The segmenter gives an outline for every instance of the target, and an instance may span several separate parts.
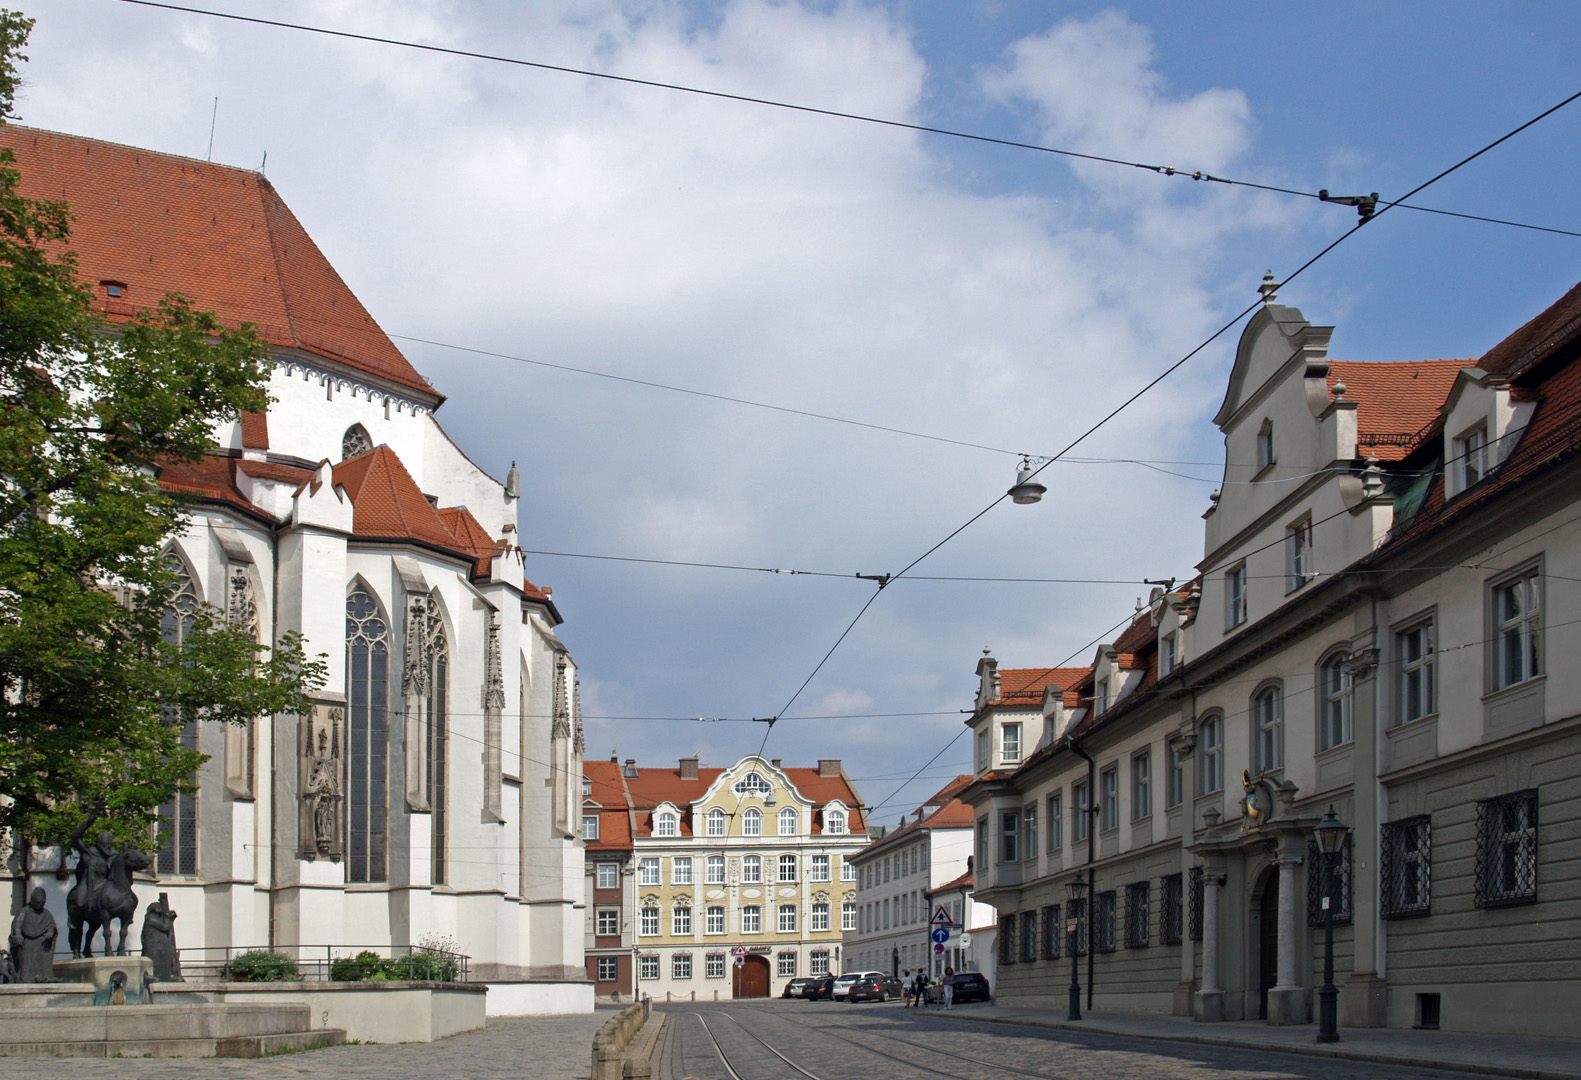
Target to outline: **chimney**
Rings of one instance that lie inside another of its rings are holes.
[[[625,762],[623,773],[624,777],[630,779],[634,779],[638,777],[636,763],[636,759],[628,758]]]
[[[781,766],[781,758],[775,758],[771,760],[771,765],[778,770]]]
[[[679,759],[679,770],[680,778],[684,780],[698,780],[698,772],[699,758],[694,756]]]
[[[841,759],[819,759],[818,764],[818,775],[821,777],[838,777],[841,772]]]

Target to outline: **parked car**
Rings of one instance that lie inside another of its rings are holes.
[[[837,977],[833,985],[831,996],[834,1000],[845,1000],[852,984],[859,979],[865,977],[882,978],[884,973],[869,971],[867,972],[848,972]]]
[[[782,998],[800,997],[804,988],[807,984],[817,981],[808,977],[799,977],[788,980],[782,992]]]
[[[882,1002],[903,996],[903,988],[901,980],[895,976],[877,975],[865,975],[852,983],[847,996],[848,1001],[876,1000]]]
[[[832,999],[836,976],[830,976],[815,977],[807,980],[801,989],[801,998],[808,1000],[827,1000]]]
[[[957,1003],[968,1001],[991,1001],[992,997],[988,981],[984,975],[978,972],[962,972],[954,975],[953,1001]],[[937,990],[942,995],[942,986]]]

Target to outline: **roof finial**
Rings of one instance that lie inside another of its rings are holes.
[[[1342,400],[1348,388],[1342,380],[1337,380],[1331,390],[1333,397],[1336,402]]]
[[[1271,304],[1277,297],[1277,290],[1278,284],[1275,279],[1271,269],[1265,273],[1262,283],[1257,290],[1262,294],[1265,306]]]
[[[520,475],[515,461],[513,460],[505,482],[504,495],[506,499],[518,499],[520,495]]]

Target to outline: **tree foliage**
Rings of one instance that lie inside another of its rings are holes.
[[[62,841],[98,798],[107,802],[109,827],[124,841],[147,846],[158,806],[179,790],[191,791],[201,755],[180,745],[185,719],[241,724],[264,714],[302,711],[306,692],[323,682],[323,658],[309,659],[296,635],[286,635],[267,651],[212,607],[201,608],[179,644],[167,639],[160,625],[175,580],[164,553],[190,502],[158,483],[162,466],[196,460],[213,447],[217,425],[266,406],[271,363],[265,344],[249,326],[231,330],[176,295],[114,327],[96,315],[70,249],[70,214],[65,203],[25,198],[13,153],[0,150],[0,797],[0,823],[37,845]],[[12,11],[0,11],[0,115],[11,116],[21,52],[33,22]]]

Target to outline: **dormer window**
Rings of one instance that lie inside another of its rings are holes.
[[[1455,460],[1453,466],[1459,481],[1457,491],[1466,490],[1481,480],[1488,472],[1488,441],[1485,422],[1476,426],[1454,441]]]
[[[1020,761],[1022,753],[1022,723],[1005,723],[1002,728],[1002,757],[1005,762],[1010,763]]]
[[[678,835],[678,816],[667,812],[657,815],[654,832],[656,836],[665,837],[673,837]]]
[[[1257,434],[1256,445],[1256,464],[1258,473],[1275,463],[1273,435],[1273,427],[1271,419],[1265,419],[1262,424]]]
[[[122,282],[110,280],[105,280],[99,284],[105,289],[106,298],[117,299],[123,298],[127,289],[127,285]]]
[[[1175,670],[1179,663],[1179,631],[1165,634],[1160,644],[1159,659],[1159,673],[1161,677],[1169,674]]]

